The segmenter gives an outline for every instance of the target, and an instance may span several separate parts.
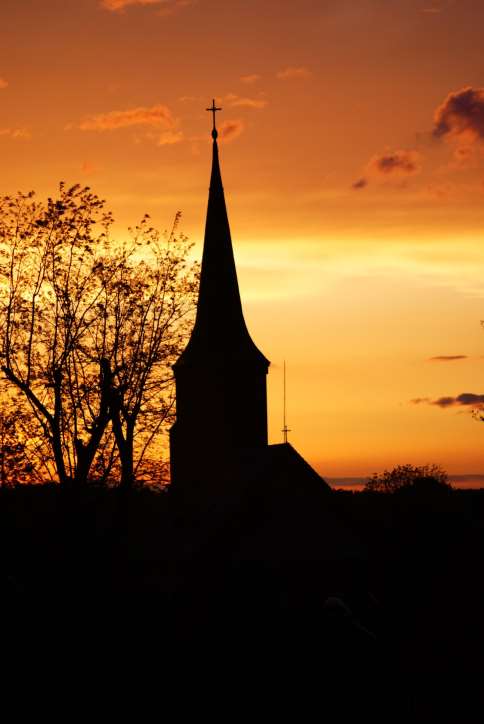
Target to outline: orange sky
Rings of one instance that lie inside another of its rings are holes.
[[[116,217],[120,234],[148,211],[159,228],[168,228],[177,210],[183,211],[183,229],[201,248],[210,164],[210,119],[204,110],[214,95],[221,104],[222,168],[247,323],[257,344],[273,363],[269,377],[270,438],[280,441],[283,359],[287,359],[290,441],[324,476],[360,476],[401,463],[439,463],[452,473],[484,473],[484,427],[469,415],[474,398],[459,397],[462,393],[483,394],[484,333],[479,324],[484,315],[484,3],[477,0],[239,0],[4,0],[0,3],[0,194],[33,188],[42,196],[54,193],[58,180],[86,183],[107,200]]]

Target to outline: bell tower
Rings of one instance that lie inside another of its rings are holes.
[[[170,431],[171,478],[174,489],[185,488],[189,489],[198,488],[206,483],[229,484],[240,459],[247,453],[268,446],[266,378],[270,363],[252,341],[244,320],[220,169],[216,122],[216,112],[220,110],[213,102],[209,111],[213,114],[212,144],[212,163],[196,319],[188,345],[173,367],[176,385],[176,420]]]

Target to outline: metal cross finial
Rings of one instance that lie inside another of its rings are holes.
[[[215,103],[215,99],[213,99],[212,104],[213,105],[205,110],[213,114],[213,123],[212,136],[214,139],[217,137],[216,122],[216,112],[222,110],[222,108],[218,107],[216,107]]]
[[[288,433],[292,431],[286,426],[284,426],[283,430],[282,428],[283,435],[283,439],[284,443],[287,443],[288,441]]]

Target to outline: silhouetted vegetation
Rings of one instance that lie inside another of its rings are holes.
[[[421,466],[414,466],[407,464],[397,466],[390,471],[386,470],[381,473],[375,473],[369,479],[365,485],[365,491],[382,493],[411,492],[422,494],[449,490],[451,487],[448,481],[448,474],[439,466],[434,464]]]
[[[1,386],[0,388],[0,487],[4,487],[18,484],[22,482],[31,482],[35,475],[35,471],[30,460],[29,449],[37,442],[28,437],[29,418],[24,411],[13,406],[12,402],[6,395],[1,398]]]
[[[146,474],[145,465],[153,476],[153,459],[160,459],[159,434],[171,422],[174,401],[171,366],[182,350],[192,320],[197,282],[195,268],[186,262],[190,246],[183,235],[177,235],[178,214],[171,232],[161,236],[150,224],[147,216],[129,234],[129,241],[116,241],[111,234],[113,219],[101,200],[87,188],[60,186],[58,198],[43,203],[36,201],[33,193],[0,199],[0,326],[2,333],[1,360],[4,382],[2,399],[22,416],[15,420],[3,415],[2,482],[6,482],[8,467],[19,464],[19,454],[27,448],[32,475],[78,486],[90,481],[118,480],[127,488]],[[15,428],[19,449],[6,441]]]

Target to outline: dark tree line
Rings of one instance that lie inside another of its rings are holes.
[[[89,480],[103,482],[116,480],[126,488],[138,481],[163,477],[163,435],[174,414],[174,398],[171,365],[183,348],[192,323],[198,274],[196,266],[189,262],[190,245],[184,235],[178,233],[179,213],[170,232],[160,233],[151,226],[148,215],[120,241],[112,237],[113,219],[102,200],[85,187],[60,185],[58,198],[37,202],[33,193],[0,198],[0,307],[2,384],[0,426],[0,464],[2,485],[21,477],[56,480],[62,484],[84,485]]]

